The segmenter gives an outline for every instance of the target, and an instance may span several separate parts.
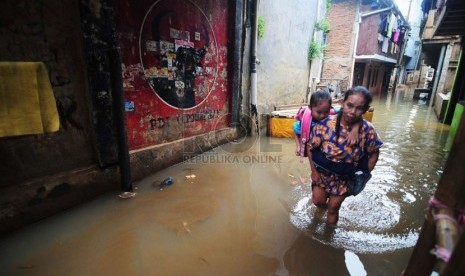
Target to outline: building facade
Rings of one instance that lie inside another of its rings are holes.
[[[309,68],[306,52],[316,17],[315,7],[324,1],[299,1],[263,3],[261,9],[257,1],[185,0],[129,1],[125,0],[29,1],[18,3],[6,2],[0,12],[3,23],[0,27],[0,60],[15,63],[26,62],[44,63],[56,103],[60,126],[58,132],[29,135],[0,136],[1,165],[0,170],[0,233],[7,232],[55,213],[110,190],[132,191],[132,183],[169,166],[247,134],[251,127],[251,112],[258,109],[263,112],[286,99],[301,99],[306,92]],[[259,72],[259,101],[251,107],[251,72],[256,56],[253,50],[258,13],[268,21],[265,39],[258,42],[258,51],[262,57]],[[279,21],[281,15],[289,18],[294,15],[287,25]],[[300,7],[305,7],[301,13],[291,13]],[[8,114],[2,111],[2,119],[8,120]],[[276,77],[284,72],[288,74],[283,78]]]
[[[393,1],[372,1],[338,0],[332,2],[332,7],[329,13],[329,18],[331,25],[323,69],[322,79],[329,79],[333,78],[342,80],[346,83],[345,87],[360,85],[367,87],[373,95],[379,94],[388,89],[390,85],[395,86],[401,73],[405,70],[404,66],[405,62],[402,58],[405,51],[406,34],[409,29],[409,25]]]

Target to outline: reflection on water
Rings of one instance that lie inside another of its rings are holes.
[[[405,229],[400,233],[397,231],[391,231],[400,221],[399,206],[390,201],[387,197],[378,199],[380,201],[373,201],[373,197],[363,197],[363,200],[356,200],[359,198],[350,198],[345,201],[340,212],[340,220],[337,227],[328,236],[328,226],[324,224],[325,216],[317,213],[321,210],[309,204],[309,197],[305,197],[296,205],[299,206],[305,205],[300,210],[296,208],[291,215],[291,222],[304,232],[316,240],[334,247],[338,247],[358,253],[381,253],[398,249],[412,247],[415,243],[417,239],[417,230]]]
[[[101,197],[79,207],[43,221],[0,239],[0,275],[99,275],[104,274],[127,275],[301,275],[398,275],[405,267],[422,223],[427,201],[433,193],[443,169],[447,152],[443,150],[449,128],[438,123],[429,106],[397,96],[375,99],[374,123],[385,143],[372,178],[363,192],[356,197],[350,197],[343,203],[338,228],[325,227],[325,215],[312,206],[309,165],[294,156],[294,140],[263,137],[259,140],[250,138],[225,145],[197,158],[169,168],[136,183],[137,195],[131,199],[119,199],[116,192]],[[174,177],[174,183],[160,191],[158,184],[168,176]]]
[[[362,262],[360,260],[357,255],[350,251],[345,251],[344,256],[345,254],[345,260],[347,268],[351,276],[352,275],[363,276],[367,275]]]

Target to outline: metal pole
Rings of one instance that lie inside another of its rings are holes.
[[[234,56],[233,73],[234,71],[233,79],[232,104],[231,117],[232,125],[234,126],[238,125],[240,120],[239,116],[240,96],[242,64],[241,61],[242,42],[243,22],[243,0],[236,0],[235,9],[234,46]]]
[[[252,120],[255,116],[255,121],[256,133],[259,134],[259,126],[257,104],[257,71],[256,67],[257,63],[256,51],[257,45],[257,40],[258,18],[258,0],[253,0],[252,9],[252,19],[251,42],[251,100],[251,114]]]
[[[127,130],[124,105],[123,92],[123,85],[121,63],[119,49],[115,46],[109,50],[109,59],[110,67],[109,65],[113,103],[116,126],[116,130],[118,149],[118,157],[120,172],[121,189],[125,192],[132,192],[133,189],[131,181],[131,173],[127,135]]]

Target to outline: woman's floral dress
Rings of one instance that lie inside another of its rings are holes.
[[[312,129],[311,138],[308,143],[308,151],[319,148],[328,159],[336,163],[343,162],[356,166],[363,156],[377,151],[383,143],[381,139],[370,122],[363,120],[363,125],[360,129],[359,134],[359,143],[350,147],[347,142],[347,138],[352,128],[340,125],[340,133],[337,140],[336,127],[336,123],[337,115],[333,115],[317,123]],[[312,183],[312,185],[317,185],[325,189],[325,191],[332,195],[348,195],[348,190],[346,186],[346,179],[336,174],[318,168],[322,181],[319,183]]]

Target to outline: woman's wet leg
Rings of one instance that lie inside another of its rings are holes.
[[[343,196],[339,196],[331,195],[328,202],[327,221],[328,224],[332,225],[336,225],[338,221],[339,217],[339,210],[343,201],[344,201],[345,197]]]
[[[326,191],[321,187],[316,185],[313,185],[312,190],[312,200],[313,202],[317,207],[326,209],[327,207],[327,201],[328,195]]]

